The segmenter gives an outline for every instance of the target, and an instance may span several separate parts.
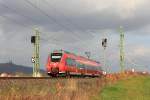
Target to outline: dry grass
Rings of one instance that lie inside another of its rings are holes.
[[[99,92],[99,89],[102,85],[102,79],[97,78],[81,79],[74,79],[70,78],[72,79],[52,79],[46,80],[41,79],[37,80],[31,79],[33,80],[0,80],[0,100],[42,100],[40,99],[47,100],[88,100],[97,93]]]
[[[2,80],[1,78],[0,83],[0,100],[89,100],[95,98],[99,100],[100,96],[99,98],[98,93],[101,93],[102,88],[105,87],[110,86],[117,83],[119,79],[120,80],[126,80],[133,77],[139,77],[139,75],[135,73],[131,73],[127,74],[126,73],[122,74],[117,73],[119,74],[110,74],[105,77],[101,78],[79,78],[73,79],[75,78],[65,79],[42,79],[35,80],[37,79],[23,80]]]

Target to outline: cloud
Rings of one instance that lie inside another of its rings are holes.
[[[33,3],[36,6],[41,9],[49,15],[50,17],[45,16],[45,14],[41,13],[38,9],[33,7],[28,3],[23,0],[23,1],[16,0],[9,2],[11,1],[6,0],[4,3],[8,5],[11,8],[16,9],[17,13],[12,12],[10,9],[6,9],[6,7],[0,7],[3,8],[1,15],[2,14],[4,14],[10,17],[12,17],[16,20],[22,23],[29,25],[29,26],[36,25],[40,27],[44,27],[44,28],[49,30],[50,31],[66,31],[70,33],[73,33],[70,31],[76,31],[76,33],[85,33],[89,30],[96,30],[109,28],[114,30],[121,25],[125,27],[127,31],[128,30],[131,30],[136,28],[140,28],[149,23],[148,19],[150,15],[150,13],[144,13],[149,6],[148,7],[149,2],[146,0],[133,0],[129,1],[125,0],[109,0],[111,1],[97,0],[92,1],[90,0],[64,0],[60,1],[60,0],[49,1],[47,0],[39,1],[33,0],[29,2]],[[20,16],[20,15],[24,15],[25,16]]]
[[[32,3],[38,8],[32,6],[24,0],[0,0],[0,43],[1,49],[0,56],[5,57],[4,61],[6,61],[12,57],[16,63],[32,65],[30,61],[32,54],[32,45],[30,42],[30,36],[35,34],[32,28],[38,27],[41,33],[41,62],[43,67],[46,62],[47,56],[52,50],[57,49],[64,49],[85,56],[84,52],[89,50],[92,54],[91,58],[102,62],[103,53],[103,49],[101,46],[101,39],[104,37],[109,37],[108,42],[109,41],[107,53],[109,62],[112,67],[111,70],[116,70],[118,69],[113,67],[119,66],[119,33],[117,30],[120,25],[122,25],[126,34],[132,36],[126,38],[130,41],[141,41],[134,39],[138,34],[144,38],[142,41],[146,41],[144,39],[149,36],[150,23],[149,19],[150,15],[149,8],[149,4],[150,4],[148,0],[108,0],[110,1],[102,0],[65,0],[28,0]],[[137,47],[129,47],[129,51],[135,52],[130,54],[136,58],[134,59],[141,58],[139,57],[147,55],[149,48],[145,42],[143,42],[143,47],[137,45]],[[108,35],[102,35],[106,33]],[[39,10],[41,8],[42,12]]]

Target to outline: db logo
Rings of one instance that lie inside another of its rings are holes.
[[[35,57],[32,57],[31,60],[32,63],[35,63]]]

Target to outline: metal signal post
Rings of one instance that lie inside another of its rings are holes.
[[[32,60],[33,66],[33,77],[39,77],[40,75],[40,57],[39,53],[40,41],[40,32],[37,30],[35,30],[35,34],[36,32],[35,36],[31,36],[31,43],[33,43],[34,49]]]
[[[106,67],[106,52],[107,42],[107,38],[103,38],[102,41],[102,47],[104,48],[103,57],[103,67],[106,68],[106,72],[108,72],[107,68]]]
[[[119,30],[120,34],[120,62],[121,72],[125,71],[124,70],[125,64],[125,60],[124,57],[125,59],[124,50],[124,33],[122,28],[121,26]]]

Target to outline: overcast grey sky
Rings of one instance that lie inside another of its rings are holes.
[[[126,64],[126,68],[132,68],[135,64],[139,65],[136,68],[140,70],[150,70],[150,61],[149,63],[150,47],[149,43],[150,41],[150,1],[148,0],[86,0],[0,0],[0,62],[2,63],[11,60],[17,64],[32,66],[31,59],[33,49],[30,40],[31,35],[34,35],[34,28],[38,28],[41,33],[41,46],[40,50],[41,54],[41,65],[43,69],[46,62],[47,56],[52,50],[57,49],[63,49],[77,54],[84,55],[84,51],[91,51],[91,58],[102,62],[103,54],[103,50],[101,46],[101,40],[104,36],[108,38],[107,58],[107,62],[108,68],[112,71],[119,71],[119,34],[118,30],[119,26],[123,26],[125,34],[125,46]],[[147,67],[143,67],[144,64]]]

